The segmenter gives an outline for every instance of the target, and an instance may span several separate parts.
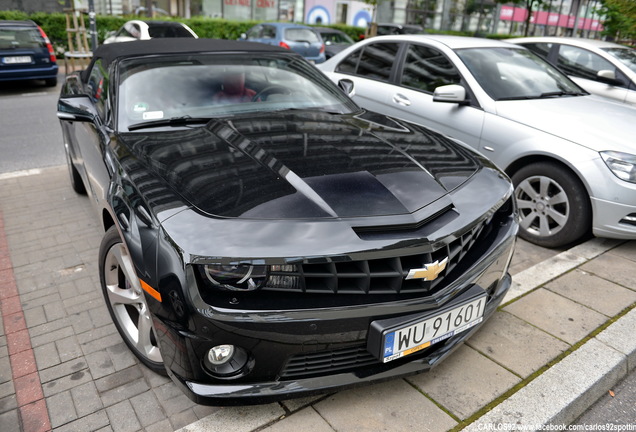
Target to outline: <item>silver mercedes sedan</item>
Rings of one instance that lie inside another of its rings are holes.
[[[636,239],[636,108],[589,94],[550,64],[523,47],[493,40],[437,35],[376,36],[350,47],[318,67],[335,82],[339,82],[360,105],[368,109],[418,123],[452,136],[477,149],[494,161],[512,178],[521,215],[521,237],[533,243],[547,247],[567,246],[591,234],[606,238]]]

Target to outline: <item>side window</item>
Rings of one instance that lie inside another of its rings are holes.
[[[434,49],[428,47],[417,45],[410,45],[407,52],[400,82],[402,86],[424,91],[428,93],[433,93],[434,89],[440,86],[452,84],[459,84],[461,80],[461,76],[449,60],[440,52]]]
[[[335,67],[335,72],[338,72],[348,74],[355,74],[360,56],[363,50],[364,49],[360,49],[355,51],[347,57],[340,63]]]
[[[598,80],[597,74],[601,70],[610,70],[617,73],[616,68],[609,62],[596,54],[581,48],[564,45],[559,46],[559,52],[557,64],[566,74],[582,78],[593,80]]]
[[[270,39],[274,39],[276,36],[276,30],[274,27],[270,26],[263,26],[263,30],[261,36],[263,38]]]
[[[400,45],[396,43],[376,43],[367,45],[363,48],[357,63],[357,68],[353,74],[363,77],[376,80],[387,81],[389,80],[392,68],[396,60],[397,53]]]
[[[261,30],[262,30],[262,26],[256,26],[252,28],[246,33],[247,38],[249,39],[253,39],[260,38]]]
[[[103,67],[101,59],[97,59],[94,63],[89,76],[87,86],[87,90],[96,107],[96,108],[103,121],[106,116],[106,112],[108,93],[108,77],[107,72]]]
[[[522,45],[527,48],[531,51],[543,58],[547,59],[551,48],[553,44],[549,43],[530,43],[526,44]]]

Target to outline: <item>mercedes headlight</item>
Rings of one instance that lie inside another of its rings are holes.
[[[636,155],[613,151],[602,151],[600,154],[606,164],[613,174],[621,179],[629,182],[636,183]]]

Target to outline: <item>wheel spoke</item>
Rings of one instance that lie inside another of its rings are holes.
[[[530,199],[533,199],[537,194],[537,192],[533,187],[529,180],[527,179],[520,183],[517,188],[524,192]]]
[[[549,202],[552,206],[560,204],[569,204],[567,196],[564,191],[560,190],[559,193],[549,198]]]
[[[561,213],[557,211],[553,208],[551,208],[547,210],[547,215],[556,222],[559,226],[559,227],[563,227],[567,222],[568,218],[567,212],[566,214]]]
[[[532,230],[532,226],[534,221],[536,220],[537,216],[536,212],[533,211],[528,214],[522,217],[520,221],[520,227],[524,229],[529,231]]]

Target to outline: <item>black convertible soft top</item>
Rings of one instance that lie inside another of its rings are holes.
[[[107,67],[116,59],[129,57],[134,57],[142,55],[169,54],[205,52],[289,52],[289,50],[276,46],[243,41],[198,38],[200,39],[188,38],[157,38],[149,40],[113,43],[102,45],[97,48],[93,54],[93,61],[101,59],[104,66]]]

